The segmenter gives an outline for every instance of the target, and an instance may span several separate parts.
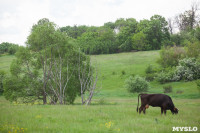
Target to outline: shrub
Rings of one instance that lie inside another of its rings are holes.
[[[165,72],[163,71],[157,75],[157,81],[161,83],[162,84],[169,82],[174,81],[173,76],[174,78],[174,72],[175,71],[171,70],[167,72]]]
[[[161,50],[160,55],[160,59],[158,60],[158,64],[159,62],[163,67],[167,68],[165,67],[170,67],[178,65],[178,61],[181,59],[183,59],[186,55],[186,53],[184,49],[183,48],[174,46],[175,47],[163,47]]]
[[[133,93],[146,92],[149,88],[149,83],[143,78],[139,76],[135,76],[134,78],[131,76],[125,81],[126,87],[127,88],[129,92]]]
[[[198,42],[190,43],[188,44],[186,48],[187,54],[189,57],[193,57],[197,58],[200,57],[200,41],[196,41]]]
[[[155,71],[152,65],[150,64],[145,70],[146,74],[154,73]]]
[[[127,74],[126,73],[123,69],[121,73],[123,74],[121,75],[123,75]]]
[[[166,86],[163,86],[164,93],[171,93],[172,91],[172,86],[170,85]]]
[[[154,74],[147,74],[145,78],[145,80],[149,82],[149,81],[153,81],[155,79],[156,75]]]
[[[176,68],[175,74],[173,78],[176,81],[182,80],[189,81],[197,79],[200,79],[200,61],[198,61],[194,58],[186,58],[184,59],[183,59],[179,61],[179,65]]]

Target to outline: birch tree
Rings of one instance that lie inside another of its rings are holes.
[[[91,60],[88,58],[87,57],[84,63],[81,63],[82,57],[80,54],[79,56],[78,70],[79,76],[80,85],[81,99],[82,105],[90,105],[91,102],[94,95],[97,91],[96,92],[97,88],[97,82],[99,79],[99,73],[98,66],[92,67]]]

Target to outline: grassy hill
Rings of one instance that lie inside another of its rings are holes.
[[[131,52],[114,54],[100,55],[93,55],[91,56],[92,62],[93,64],[98,66],[100,81],[99,79],[98,85],[101,89],[99,91],[96,96],[97,98],[101,97],[105,98],[112,97],[119,97],[123,98],[130,97],[134,97],[138,95],[136,94],[132,94],[128,93],[124,83],[127,78],[132,75],[136,75],[145,76],[145,70],[148,66],[150,64],[154,66],[155,67],[159,67],[159,64],[157,63],[156,62],[159,57],[159,51],[143,51],[141,52]],[[170,96],[178,98],[200,98],[200,95],[195,83],[195,81],[189,82],[174,82],[165,84],[161,84],[156,81],[152,81],[154,82],[150,82],[150,88],[148,93],[163,93],[163,86],[170,85],[173,87],[173,92],[169,94]],[[0,59],[0,70],[3,70],[9,72],[9,67],[11,62],[15,57],[11,55],[7,55],[5,56],[1,56]],[[177,93],[177,91],[182,91],[182,93]],[[126,74],[122,74],[123,71]]]
[[[40,104],[30,105],[11,103],[5,100],[3,96],[0,97],[0,132],[26,132],[33,133],[31,132],[44,133],[69,133],[114,133],[118,132],[127,133],[131,133],[135,132],[140,133],[146,132],[151,133],[165,133],[172,132],[172,127],[198,127],[198,132],[200,129],[199,123],[200,119],[199,115],[200,105],[200,97],[195,82],[176,82],[165,84],[166,85],[172,85],[173,89],[173,93],[169,93],[172,97],[172,99],[176,107],[180,110],[178,115],[172,115],[170,111],[168,111],[166,116],[160,114],[160,108],[155,108],[151,107],[146,111],[146,115],[136,113],[137,99],[137,94],[129,94],[124,86],[124,81],[131,75],[136,75],[145,76],[145,69],[150,64],[157,67],[160,66],[155,62],[159,57],[159,51],[147,51],[143,52],[136,52],[91,56],[92,58],[93,64],[97,63],[99,66],[101,80],[98,85],[102,85],[102,88],[98,94],[94,98],[91,106],[80,106],[81,100],[77,98],[74,105],[37,105]],[[0,69],[8,72],[10,61],[16,57],[13,56],[2,56],[0,59]],[[148,93],[163,93],[163,85],[158,83],[156,80],[150,83],[150,89]],[[175,93],[179,90],[184,92],[180,94]],[[122,73],[124,71],[124,76]]]
[[[124,85],[125,80],[130,76],[132,75],[136,75],[145,76],[145,70],[148,66],[150,64],[155,67],[159,68],[159,64],[157,63],[156,62],[159,57],[159,51],[145,51],[141,52],[118,53],[120,54],[99,55],[91,56],[92,60],[94,64],[98,64],[101,73],[100,77],[102,77],[99,83],[102,87],[101,91],[100,92],[97,96],[110,97],[132,97],[136,96],[136,95],[128,93]],[[163,86],[170,85],[173,87],[173,92],[169,94],[173,97],[182,98],[200,98],[199,92],[196,86],[195,81],[191,82],[174,82],[165,84],[161,84],[156,81],[152,81],[154,82],[150,82],[150,88],[148,93],[163,93]],[[182,91],[182,93],[177,93],[177,91]],[[123,76],[122,71],[126,72]]]
[[[0,70],[2,70],[8,72],[9,72],[9,70],[11,62],[15,57],[16,56],[10,55],[3,55],[1,56],[0,57]]]

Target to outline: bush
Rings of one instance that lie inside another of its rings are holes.
[[[129,92],[133,93],[146,92],[149,88],[149,83],[143,78],[139,76],[135,76],[134,78],[131,76],[125,81],[126,87],[127,88]]]
[[[154,80],[156,76],[155,74],[147,74],[145,78],[145,80],[149,82]]]
[[[165,72],[163,71],[157,75],[157,81],[161,83],[162,84],[173,81],[174,79],[173,80],[174,75],[174,71],[173,70],[169,70],[171,71]]]
[[[126,73],[123,69],[121,73],[123,74],[121,75],[123,75],[127,74]]]
[[[150,74],[155,72],[155,71],[152,65],[150,64],[145,70],[146,74]]]
[[[200,41],[196,41],[198,42],[190,43],[187,45],[187,49],[186,49],[188,57],[192,57],[196,58],[200,57]]]
[[[179,65],[176,68],[175,74],[173,78],[176,81],[182,80],[189,81],[197,79],[200,79],[200,61],[199,61],[194,58],[186,58],[184,59],[183,59],[179,61]]]
[[[166,86],[163,86],[164,93],[171,93],[172,91],[172,86],[170,85]]]
[[[158,64],[159,62],[163,67],[167,68],[165,67],[172,67],[178,65],[178,61],[181,59],[183,59],[186,55],[186,53],[184,49],[183,48],[174,46],[175,47],[163,47],[161,50],[160,55],[160,59],[158,60]]]

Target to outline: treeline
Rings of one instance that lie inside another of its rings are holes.
[[[122,18],[119,19],[114,22],[110,22],[106,23],[102,26],[98,27],[92,26],[91,27],[87,26],[76,26],[76,25],[72,27],[70,26],[62,27],[61,30],[62,32],[66,32],[69,36],[77,40],[78,44],[85,53],[90,54],[104,54],[121,52],[125,51],[138,50],[155,50],[160,49],[162,45],[168,45],[168,44],[170,40],[170,35],[167,26],[167,22],[164,17],[163,17],[159,15],[154,15],[148,20],[146,19],[139,22],[134,19],[135,18],[130,18],[126,19]]]
[[[15,54],[17,51],[19,47],[19,45],[11,43],[6,42],[2,42],[0,45],[0,54],[8,53],[11,54]]]
[[[152,16],[149,20],[145,19],[138,22],[136,19],[132,18],[125,19],[123,18],[118,19],[114,22],[108,22],[103,25],[98,27],[92,26],[86,26],[84,25],[80,26],[74,25],[76,26],[68,26],[60,28],[61,32],[66,32],[70,37],[75,38],[77,42],[82,51],[88,54],[106,54],[113,53],[136,50],[136,51],[141,50],[156,50],[161,49],[162,46],[185,46],[190,43],[194,43],[200,39],[199,15],[197,11],[197,4],[192,4],[191,9],[179,14],[173,18],[170,18],[167,20],[163,17],[159,15]]]

